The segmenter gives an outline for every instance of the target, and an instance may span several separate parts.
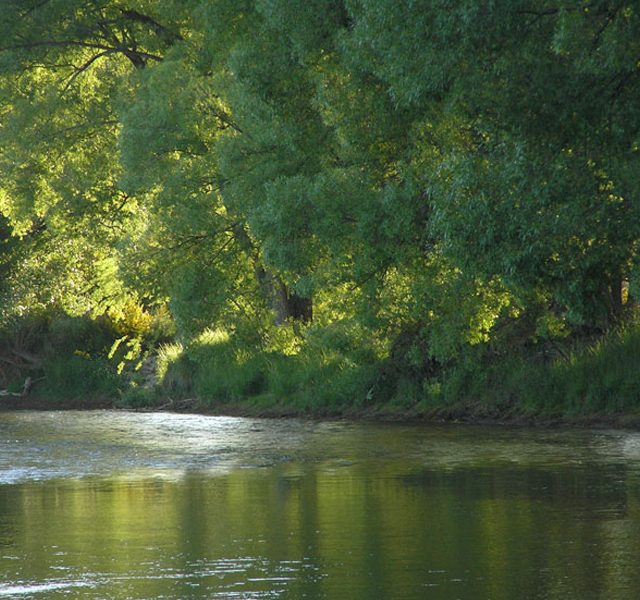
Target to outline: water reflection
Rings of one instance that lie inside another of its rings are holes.
[[[529,432],[521,430],[263,421],[186,416],[71,413],[0,414],[0,598],[327,598],[372,599],[376,598],[606,600],[637,598],[640,588],[640,534],[639,439],[636,434],[613,432]]]

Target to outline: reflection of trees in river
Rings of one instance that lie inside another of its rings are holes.
[[[172,597],[177,598],[204,598],[216,591],[281,591],[287,598],[461,598],[505,600],[516,598],[581,599],[623,599],[640,588],[640,536],[640,507],[636,475],[621,464],[585,464],[571,468],[466,467],[444,471],[415,470],[402,461],[326,463],[284,463],[264,469],[239,469],[216,478],[193,472],[178,482],[153,478],[137,481],[101,479],[55,480],[0,487],[1,529],[4,556],[19,555],[19,563],[0,557],[1,570],[26,580],[46,580],[64,576],[94,578],[114,598]]]

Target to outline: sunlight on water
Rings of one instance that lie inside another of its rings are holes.
[[[640,592],[640,435],[626,432],[532,431],[503,428],[417,426],[224,418],[188,415],[73,411],[56,413],[0,413],[0,597],[27,599],[149,599],[262,598],[502,600],[628,600]]]
[[[31,584],[24,584],[6,585],[0,584],[0,596],[20,596],[40,594],[43,595],[53,591],[82,587],[90,587],[89,583],[72,581],[72,582],[61,581],[59,582],[50,582]]]

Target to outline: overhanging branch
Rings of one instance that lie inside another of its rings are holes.
[[[4,51],[24,49],[30,49],[40,47],[79,47],[100,50],[106,53],[121,53],[125,55],[137,65],[134,61],[147,60],[152,60],[160,62],[164,59],[160,56],[144,51],[123,46],[110,46],[93,42],[88,42],[77,40],[40,40],[42,41],[31,42],[0,47],[0,51]]]

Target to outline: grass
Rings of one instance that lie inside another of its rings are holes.
[[[325,353],[309,348],[297,354],[287,354],[269,350],[248,352],[232,340],[222,335],[205,335],[186,348],[168,347],[161,350],[158,363],[161,377],[161,392],[168,396],[196,397],[204,405],[211,407],[250,400],[252,405],[270,407],[275,405],[288,406],[293,410],[308,413],[334,414],[353,406],[363,406],[375,377],[375,364],[358,365],[351,357],[339,352]]]
[[[503,418],[516,417],[566,418],[571,419],[597,415],[610,416],[624,413],[635,414],[640,412],[640,327],[630,327],[614,331],[594,343],[577,349],[565,356],[550,360],[533,353],[518,353],[491,358],[472,356],[462,360],[428,384],[421,405],[424,410],[438,411],[456,407],[458,411],[477,411]]]
[[[118,374],[115,363],[100,354],[110,336],[101,328],[91,329],[81,320],[66,320],[51,327],[45,337],[43,368],[32,376],[38,379],[31,395],[52,405],[96,406],[111,402],[121,406],[146,407],[166,405],[168,400],[179,401],[191,398],[199,408],[226,411],[242,406],[268,410],[276,408],[287,414],[336,415],[383,411],[388,414],[475,419],[579,419],[591,416],[640,415],[640,324],[631,324],[611,332],[592,343],[574,347],[551,359],[539,347],[522,345],[510,351],[504,347],[474,346],[450,363],[426,375],[402,363],[402,357],[382,358],[362,334],[339,330],[321,330],[307,337],[305,342],[278,352],[277,345],[259,347],[218,330],[207,331],[189,344],[166,343],[157,349],[157,384],[153,388],[134,372]],[[95,339],[91,353],[74,350],[87,335]],[[24,374],[9,381],[11,392],[23,386]]]
[[[117,397],[120,389],[120,380],[113,364],[103,359],[88,359],[84,357],[72,355],[53,359],[44,364],[44,379],[36,385],[35,392],[39,398],[57,403],[64,402],[82,403],[87,405],[102,404]]]
[[[388,413],[423,415],[447,415],[503,419],[520,418],[578,418],[591,415],[637,414],[640,408],[640,327],[632,327],[611,333],[597,342],[551,360],[531,352],[519,352],[490,355],[478,347],[431,378],[421,378],[390,367],[389,362],[355,353],[348,347],[338,351],[319,350],[316,345],[303,346],[299,354],[289,355],[272,351],[256,351],[250,354],[228,337],[218,334],[205,336],[189,346],[170,345],[160,350],[158,363],[162,382],[153,394],[139,390],[131,394],[130,405],[152,404],[160,398],[194,398],[205,408],[222,409],[241,405],[267,409],[277,406],[290,413],[325,415],[349,414],[380,409]]]

